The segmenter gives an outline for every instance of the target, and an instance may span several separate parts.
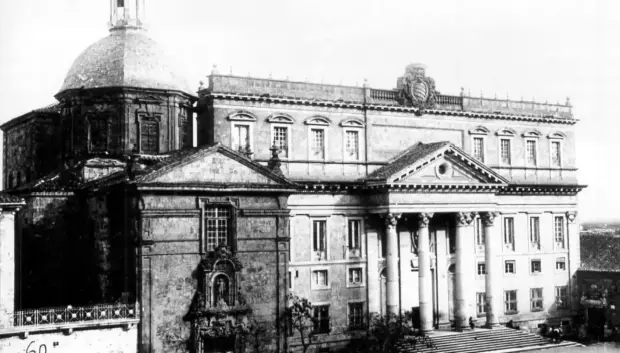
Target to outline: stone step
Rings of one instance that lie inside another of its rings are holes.
[[[403,344],[400,348],[400,352],[431,353],[460,353],[493,352],[500,351],[502,352],[521,351],[559,347],[580,346],[573,342],[566,341],[560,344],[553,344],[550,339],[537,335],[512,329],[502,328],[489,330],[480,329],[468,332],[443,334],[437,334],[430,336],[435,348],[427,347],[421,342],[417,344],[415,350],[411,344]]]

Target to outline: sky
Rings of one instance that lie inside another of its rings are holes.
[[[579,196],[580,221],[620,219],[620,189],[617,184],[620,168],[612,154],[620,150],[620,105],[616,102],[620,89],[620,1],[539,0],[535,1],[471,0],[467,1],[271,0],[216,1],[208,0],[146,0],[150,35],[177,61],[191,88],[197,88],[216,65],[222,73],[361,86],[365,78],[372,87],[391,89],[409,62],[421,62],[427,65],[427,75],[433,77],[440,93],[457,95],[462,87],[471,94],[564,103],[569,96],[577,123],[577,156],[580,183],[589,185]],[[39,107],[52,103],[73,60],[88,46],[108,34],[109,0],[0,0],[0,123]]]

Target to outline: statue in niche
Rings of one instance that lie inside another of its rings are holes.
[[[229,282],[227,277],[223,275],[218,275],[215,279],[213,284],[214,296],[214,305],[216,306],[223,302],[228,304],[229,290]]]

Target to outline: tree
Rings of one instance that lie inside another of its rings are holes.
[[[289,305],[285,312],[285,315],[292,329],[300,334],[301,343],[303,348],[303,352],[306,353],[309,347],[312,343],[314,337],[317,333],[315,327],[318,323],[318,319],[314,317],[312,303],[307,299],[293,294],[289,294],[287,300],[288,298]]]
[[[260,353],[265,351],[265,337],[267,333],[265,326],[259,323],[254,319],[249,325],[248,324],[244,333],[244,340],[252,346],[254,353]]]

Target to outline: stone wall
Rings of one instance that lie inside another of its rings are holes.
[[[86,329],[77,328],[69,334],[64,330],[57,328],[48,329],[42,332],[37,332],[37,328],[31,328],[30,334],[26,336],[15,334],[8,334],[0,330],[0,351],[4,353],[65,353],[72,352],[107,353],[127,353],[138,352],[137,347],[137,328],[135,325],[128,329],[125,327],[115,327],[97,326]]]
[[[277,346],[283,347],[284,342],[277,330],[277,317],[282,314],[286,292],[288,221],[285,212],[281,215],[280,203],[275,197],[265,196],[237,195],[233,198],[215,195],[189,196],[163,195],[142,195],[144,208],[141,212],[141,236],[143,245],[141,249],[141,301],[144,309],[142,318],[141,345],[144,352],[174,352],[178,349],[186,349],[191,343],[191,324],[187,317],[191,305],[197,294],[199,278],[198,266],[202,258],[212,256],[203,249],[205,240],[202,230],[202,199],[212,203],[223,203],[231,205],[236,216],[234,240],[237,256],[243,267],[238,276],[237,288],[252,309],[248,319],[257,321],[267,329],[265,340],[269,351],[275,351]],[[280,245],[277,241],[278,237],[284,240]]]
[[[20,122],[5,127],[3,143],[3,184],[5,189],[25,184],[52,171],[60,165],[60,142],[58,130],[56,126],[57,120],[57,114],[45,114],[34,113],[24,118],[19,118]]]
[[[231,147],[233,126],[238,122],[229,120],[230,116],[240,111],[245,111],[255,117],[256,121],[242,122],[250,125],[250,137],[253,159],[266,163],[271,154],[273,124],[267,121],[268,117],[279,114],[285,114],[293,119],[294,123],[278,125],[287,127],[290,137],[288,156],[282,163],[282,169],[285,175],[294,179],[348,180],[355,180],[377,169],[397,154],[419,142],[425,143],[443,141],[449,141],[472,156],[474,137],[483,137],[485,147],[484,163],[511,181],[531,183],[576,184],[576,170],[574,125],[547,122],[517,121],[499,117],[488,117],[484,119],[476,119],[457,116],[427,114],[419,117],[412,113],[369,111],[364,116],[364,110],[349,108],[310,107],[294,104],[251,102],[217,98],[204,102],[198,119],[200,144],[218,142]],[[310,155],[310,132],[311,128],[325,128],[326,159],[319,161]],[[345,132],[348,128],[359,132],[359,160],[351,160],[345,153]],[[511,166],[500,164],[500,139],[507,136],[500,136],[506,128],[514,132],[508,138],[511,142]],[[536,166],[525,165],[526,137],[530,132],[536,134],[537,162]],[[551,162],[551,141],[561,141],[561,167],[552,167]],[[321,116],[331,120],[328,126],[307,125],[304,121],[315,116]],[[350,119],[356,119],[366,125],[358,128],[341,127],[341,123]]]
[[[88,211],[86,200],[70,193],[58,193],[45,196],[26,197],[27,204],[18,214],[18,226],[22,235],[16,239],[19,251],[16,255],[18,284],[17,289],[17,302],[19,308],[34,308],[50,306],[77,305],[88,304],[93,298],[91,289],[95,286],[92,262],[94,251],[92,236],[88,231],[89,223]]]
[[[186,136],[193,136],[193,128],[191,123],[193,115],[188,108],[192,103],[190,99],[182,95],[145,90],[140,91],[111,89],[97,89],[89,92],[88,96],[68,97],[60,97],[66,101],[68,108],[63,110],[61,119],[64,154],[78,154],[92,152],[107,152],[112,154],[145,153],[140,141],[140,129],[145,119],[151,119],[156,122],[158,133],[158,150],[154,153],[163,153],[191,146],[191,139]],[[98,147],[95,142],[97,137],[91,130],[91,125],[98,120],[105,121],[103,128],[108,138],[103,138],[103,145]]]

